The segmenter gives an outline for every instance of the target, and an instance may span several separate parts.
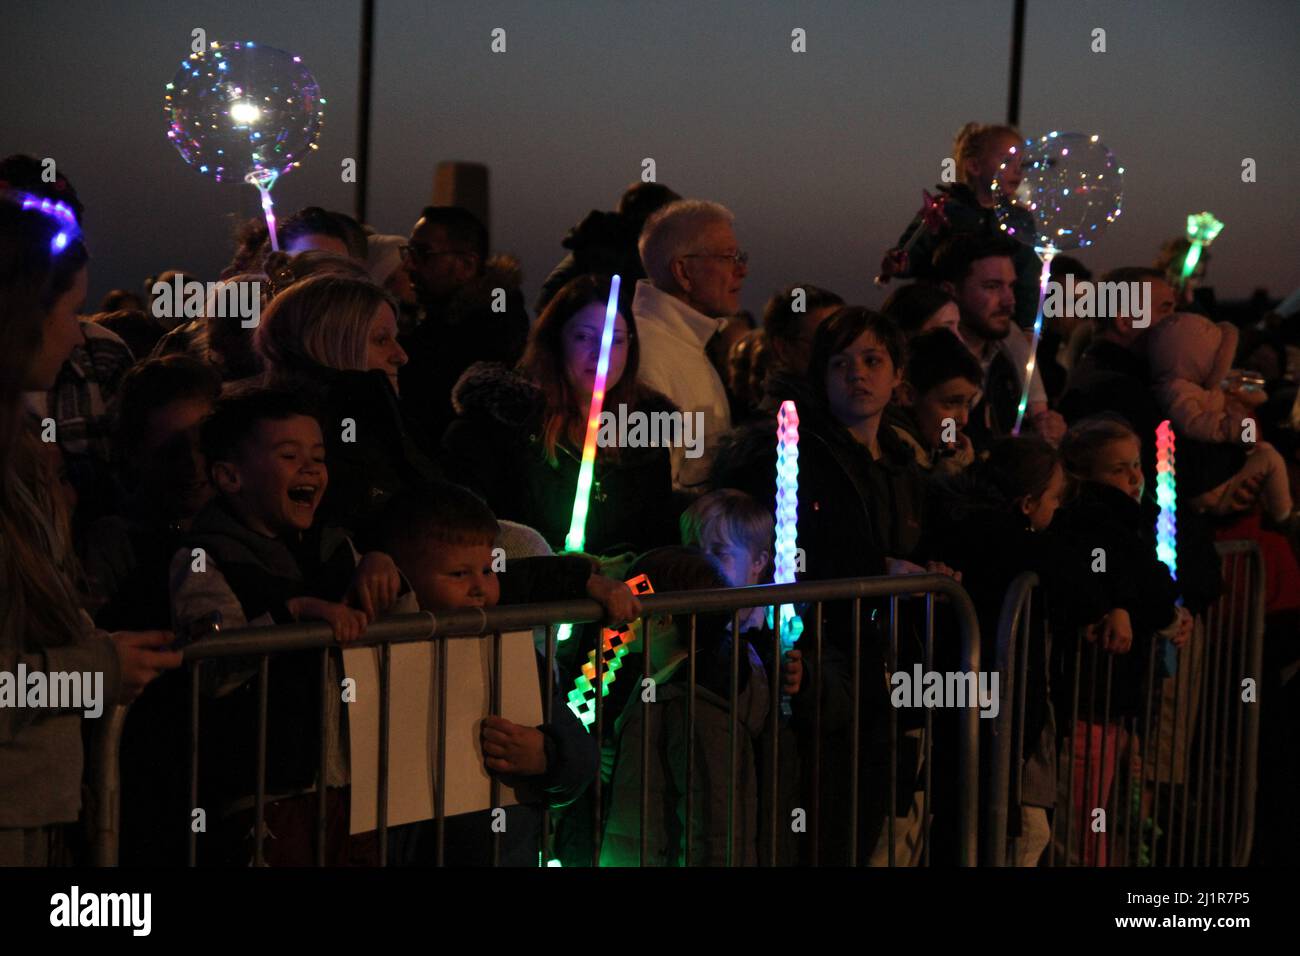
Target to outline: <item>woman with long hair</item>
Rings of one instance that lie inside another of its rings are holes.
[[[451,398],[458,415],[443,437],[444,466],[454,479],[480,493],[499,516],[535,527],[553,548],[562,548],[570,523],[599,356],[610,283],[609,277],[586,275],[571,280],[552,299],[533,326],[523,355],[515,370],[484,362],[470,367],[459,380]],[[621,308],[616,316],[603,405],[606,420],[598,446],[586,530],[586,550],[595,554],[640,551],[677,540],[677,513],[671,488],[671,442],[687,438],[685,418],[661,395],[642,385],[638,378],[640,352],[630,312]],[[624,435],[619,422],[630,423]]]
[[[0,618],[0,865],[40,866],[62,861],[62,827],[76,820],[80,809],[83,754],[81,714],[101,716],[117,703],[131,700],[163,670],[180,666],[181,654],[161,650],[172,638],[168,632],[122,632],[111,635],[96,629],[82,609],[77,587],[77,565],[70,541],[69,515],[37,433],[41,426],[25,414],[23,392],[49,390],[68,355],[83,337],[75,314],[85,296],[87,252],[74,225],[39,207],[23,208],[28,195],[9,190],[0,195],[0,605],[5,609]],[[76,674],[78,687],[90,686],[98,701],[32,700],[30,678],[39,673],[53,689],[55,674]]]

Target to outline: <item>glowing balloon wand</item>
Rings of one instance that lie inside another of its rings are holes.
[[[1047,248],[1041,251],[1042,263],[1038,304],[1033,330],[1031,345],[1024,372],[1024,379],[1015,422],[1012,433],[1015,437],[1019,435],[1027,407],[1030,389],[1036,366],[1036,355],[1040,340],[1044,316],[1044,307],[1050,275],[1050,267],[1057,250],[1049,244]],[[1018,330],[1013,329],[1012,334],[1019,334]]]
[[[611,285],[602,333],[599,356],[587,421],[587,426],[570,527],[565,542],[565,551],[582,551],[585,544],[585,530],[593,481],[598,434],[605,395],[610,356],[614,335],[621,277],[616,274],[611,277]],[[557,631],[557,640],[563,641],[571,637],[572,625],[565,623]]]

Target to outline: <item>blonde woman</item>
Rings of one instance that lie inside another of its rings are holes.
[[[95,628],[81,606],[76,587],[76,561],[69,541],[67,507],[22,402],[23,392],[47,390],[82,335],[76,314],[85,296],[87,251],[66,222],[20,205],[28,195],[9,190],[0,193],[0,609],[0,680],[23,697],[24,706],[0,697],[0,865],[41,866],[62,862],[62,831],[80,812],[83,754],[81,720],[105,716],[115,704],[133,699],[163,670],[180,666],[181,654],[162,649],[173,639],[168,632],[122,632],[110,635]],[[68,699],[33,701],[28,692],[37,673],[53,688],[52,675],[78,674],[77,687],[91,689],[74,707]]]
[[[398,341],[395,299],[368,280],[336,275],[318,275],[294,283],[272,298],[254,335],[254,345],[265,366],[266,383],[302,391],[315,401],[326,440],[330,481],[318,515],[321,521],[346,528],[363,546],[386,501],[398,491],[418,487],[441,476],[427,453],[411,435],[398,401],[398,370],[408,361]]]

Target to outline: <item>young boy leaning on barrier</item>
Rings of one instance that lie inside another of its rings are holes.
[[[689,724],[692,694],[694,690],[694,759],[689,791],[694,799],[689,821],[691,866],[758,865],[759,797],[755,747],[768,719],[770,686],[760,658],[742,635],[734,700],[731,683],[732,653],[731,612],[723,611],[695,614],[695,688],[690,683],[691,614],[661,615],[649,620],[649,638],[643,631],[631,645],[632,653],[649,653],[653,683],[631,698],[615,722],[617,745],[610,786],[606,791],[605,825],[600,860],[602,866],[681,866],[686,864]],[[628,574],[646,574],[660,593],[727,588],[730,584],[718,560],[693,547],[659,547],[637,559]],[[648,809],[647,856],[641,857],[642,742],[649,743],[651,773],[644,783]],[[736,718],[738,765],[734,781],[730,779],[732,709]],[[729,833],[736,840],[730,860],[727,851]],[[734,817],[729,828],[729,812],[734,798]],[[648,709],[643,695],[654,691]]]
[[[623,623],[640,615],[640,603],[624,583],[597,574],[587,556],[551,556],[510,559],[500,576],[495,572],[493,550],[500,530],[497,519],[485,503],[466,488],[452,484],[441,484],[398,496],[387,506],[381,525],[381,540],[411,584],[421,609],[435,612],[591,597],[603,604],[609,623]],[[507,866],[537,866],[543,804],[554,810],[569,805],[583,793],[596,773],[597,745],[565,702],[574,675],[555,673],[551,721],[536,727],[519,725],[499,715],[486,715],[481,729],[485,768],[512,785],[523,802],[507,808],[499,862]],[[444,824],[444,862],[449,865],[485,865],[491,862],[493,814],[485,811],[447,817]],[[394,860],[407,864],[430,864],[436,852],[433,820],[393,830]],[[545,659],[538,654],[539,682],[545,694]]]
[[[194,519],[185,543],[170,562],[170,595],[174,625],[182,640],[218,622],[222,630],[308,621],[328,621],[340,643],[358,639],[378,613],[399,610],[404,586],[393,560],[379,551],[360,556],[343,530],[321,526],[313,519],[328,482],[321,426],[310,407],[295,393],[261,388],[223,399],[202,426],[200,441],[217,495]],[[321,682],[319,653],[305,651],[271,655],[269,670],[263,855],[269,865],[311,864],[314,860]],[[252,858],[258,702],[257,660],[248,658],[210,660],[203,669],[203,690],[208,699],[201,725],[201,802],[218,839],[199,843],[206,858],[227,863],[246,863]],[[337,865],[349,861],[348,764],[339,695],[326,694],[327,861]],[[339,687],[342,658],[337,648],[329,654],[330,686]],[[408,594],[405,610],[415,610]]]

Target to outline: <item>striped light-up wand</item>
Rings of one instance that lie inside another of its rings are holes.
[[[602,629],[599,665],[601,669],[600,683],[602,696],[608,696],[610,687],[635,637],[631,623],[617,627]],[[595,718],[595,691],[597,660],[597,651],[588,651],[588,662],[584,664],[572,690],[568,695],[568,705],[589,732]],[[653,593],[653,588],[647,575],[642,574],[625,582],[635,595],[640,596]]]
[[[615,329],[621,277],[616,274],[611,277],[611,285],[607,304],[596,373],[589,410],[587,425],[570,527],[565,540],[565,551],[582,551],[585,544],[585,530],[592,488],[598,435],[605,394],[610,357]],[[564,623],[557,630],[557,641],[566,641],[572,634],[572,624]]]
[[[1175,435],[1169,420],[1164,420],[1156,429],[1156,495],[1159,511],[1156,527],[1157,544],[1156,549],[1158,559],[1167,566],[1172,577],[1177,581],[1177,535],[1176,512],[1175,445]]]

